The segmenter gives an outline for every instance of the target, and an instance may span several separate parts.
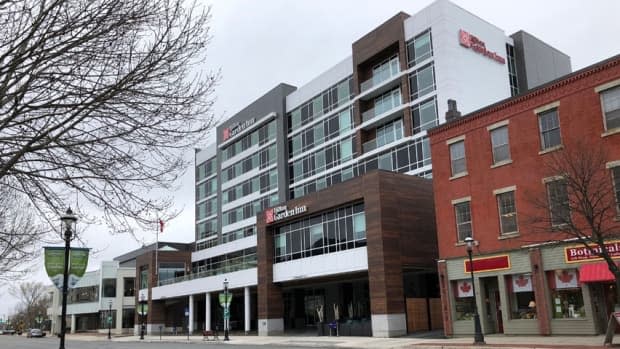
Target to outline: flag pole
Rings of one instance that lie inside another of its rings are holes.
[[[155,267],[155,274],[157,277],[157,284],[159,284],[158,269],[158,238],[161,222],[160,224],[161,219],[158,218],[156,222],[156,240]]]

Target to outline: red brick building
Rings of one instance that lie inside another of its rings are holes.
[[[541,232],[530,217],[550,217],[549,229],[560,217],[555,210],[533,204],[536,198],[563,197],[567,195],[559,173],[550,173],[546,164],[551,158],[575,149],[584,143],[603,148],[606,156],[602,170],[611,189],[607,199],[615,209],[615,215],[608,223],[618,225],[620,214],[620,56],[616,56],[514,97],[504,100],[462,117],[458,117],[429,131],[432,152],[435,205],[440,259],[438,263],[445,331],[448,336],[473,333],[472,313],[474,301],[472,294],[464,237],[471,236],[480,243],[474,250],[474,267],[478,309],[484,333],[529,334],[594,334],[604,332],[610,304],[615,300],[614,285],[610,282],[608,268],[593,256],[583,256],[583,246],[574,241],[558,241],[557,237],[567,235]]]

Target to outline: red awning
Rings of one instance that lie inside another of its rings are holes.
[[[585,264],[580,266],[579,271],[579,280],[581,283],[596,282],[605,282],[614,281],[615,279],[614,275],[609,271],[609,268],[606,262],[598,262],[600,263]]]

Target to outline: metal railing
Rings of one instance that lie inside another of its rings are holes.
[[[178,277],[159,281],[157,286],[162,286],[196,279],[218,275],[257,267],[256,253],[244,256],[238,257],[227,260],[224,265],[219,267],[192,273]]]
[[[388,67],[384,70],[374,75],[369,79],[361,83],[360,88],[361,92],[365,92],[375,86],[376,86],[385,81],[392,78],[400,73],[400,69],[399,65],[398,56],[387,63]]]
[[[366,153],[373,150],[377,148],[376,138],[372,140],[367,142],[362,145],[363,151],[363,153]]]

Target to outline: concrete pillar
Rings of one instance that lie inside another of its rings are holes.
[[[76,333],[76,318],[75,314],[72,314],[71,317],[71,328],[70,333]],[[66,319],[61,319],[64,321],[66,321]]]
[[[191,295],[189,297],[189,310],[188,325],[188,329],[190,334],[193,332],[194,328],[194,297],[195,296]]]
[[[250,317],[251,313],[250,304],[250,288],[245,286],[244,291],[244,316],[245,332],[247,335],[250,331]]]
[[[211,325],[211,295],[208,291],[205,295],[205,330],[208,331],[212,330]]]
[[[116,307],[116,322],[115,333],[120,334],[122,333],[122,329],[123,311],[122,300],[121,296],[116,298],[116,303],[114,304],[118,304]]]

